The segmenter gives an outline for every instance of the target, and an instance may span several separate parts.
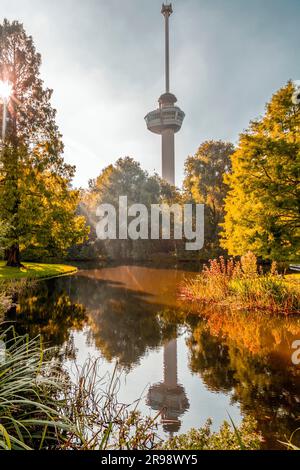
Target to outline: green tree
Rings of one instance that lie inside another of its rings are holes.
[[[232,156],[232,173],[226,177],[226,181],[230,188],[226,200],[225,207],[226,213],[222,236],[222,245],[232,255],[241,255],[250,250],[266,259],[285,260],[299,258],[300,223],[300,105],[294,105],[291,98],[294,90],[293,84],[289,82],[285,86],[275,93],[266,107],[265,115],[260,119],[251,122],[249,128],[241,134],[237,150]]]
[[[12,86],[12,94],[8,107],[8,117],[5,138],[2,142],[0,176],[1,180],[0,191],[0,208],[2,220],[10,227],[6,234],[6,259],[9,266],[21,266],[20,251],[30,247],[51,255],[63,253],[70,244],[82,241],[86,233],[84,218],[75,216],[79,196],[78,192],[71,189],[71,182],[75,168],[63,162],[63,146],[60,133],[55,122],[56,111],[52,107],[50,102],[52,90],[45,88],[39,74],[41,56],[36,52],[32,38],[26,34],[22,24],[15,21],[11,23],[6,20],[0,27],[0,80],[9,81]]]
[[[152,204],[171,203],[180,202],[181,198],[180,193],[173,187],[156,175],[151,176],[141,168],[140,164],[130,157],[119,158],[114,165],[110,165],[104,169],[96,179],[90,181],[89,189],[82,197],[81,211],[91,223],[94,228],[91,231],[91,241],[96,240],[95,226],[98,220],[96,216],[96,209],[98,205],[107,203],[112,204],[117,210],[119,203],[119,196],[127,196],[127,200],[128,206],[136,203],[143,204],[148,208],[149,218],[151,213],[149,209]],[[106,254],[110,256],[119,258],[136,257],[140,258],[154,251],[166,251],[174,249],[174,245],[173,241],[165,240],[157,240],[157,242],[150,240],[129,240],[109,240],[99,243],[99,248]]]
[[[205,247],[210,253],[219,248],[219,238],[220,224],[224,218],[224,201],[228,189],[227,185],[224,181],[223,177],[230,172],[231,166],[230,157],[234,150],[234,146],[230,143],[212,140],[203,142],[194,156],[188,157],[185,164],[185,171],[184,188],[186,200],[200,204],[205,204]]]
[[[95,182],[94,188],[97,194],[97,203],[110,203],[117,206],[119,201],[119,196],[127,196],[129,205],[137,202],[143,204],[148,205],[152,202],[159,202],[160,190],[159,181],[156,176],[150,177],[133,158],[126,157],[118,159],[115,165],[111,165],[104,169]]]

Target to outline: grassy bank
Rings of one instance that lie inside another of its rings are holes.
[[[269,273],[265,274],[257,267],[257,258],[251,253],[248,254],[242,257],[240,261],[226,260],[222,257],[214,260],[210,260],[209,265],[204,267],[203,272],[194,279],[187,282],[181,287],[181,297],[190,301],[195,301],[204,304],[213,304],[230,308],[232,310],[246,309],[249,310],[260,310],[277,314],[300,314],[300,274],[296,274],[284,276],[278,273],[274,263]]]
[[[38,263],[28,262],[24,263],[24,267],[20,268],[14,268],[6,266],[4,261],[0,261],[0,280],[9,280],[32,279],[38,279],[54,277],[71,274],[77,271],[76,267],[67,265],[59,264],[52,264]]]

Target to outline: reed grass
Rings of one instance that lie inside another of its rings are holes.
[[[209,265],[204,267],[203,272],[194,279],[186,281],[181,287],[180,292],[181,297],[186,300],[199,302],[205,304],[215,304],[229,307],[234,310],[242,309],[255,310],[262,310],[277,314],[296,314],[300,313],[300,283],[298,278],[294,277],[289,281],[288,276],[278,274],[274,263],[269,273],[265,274],[257,268],[257,258],[251,253],[249,253],[236,262],[232,259],[226,260],[222,257],[209,261]]]
[[[31,340],[26,336],[20,337],[16,335],[12,326],[0,335],[0,396],[0,450],[28,450],[53,449],[76,450],[133,449],[153,449],[160,440],[157,435],[157,417],[143,417],[138,410],[138,400],[129,406],[118,402],[117,394],[119,385],[119,374],[116,367],[112,377],[100,375],[99,360],[88,359],[82,368],[77,367],[76,377],[72,381],[69,374],[54,356],[54,350],[45,350],[39,338]]]
[[[0,366],[0,448],[7,450],[22,450],[39,449],[45,446],[50,447],[60,440],[61,433],[71,425],[66,419],[62,418],[60,412],[63,405],[58,396],[63,392],[63,383],[60,379],[60,375],[53,362],[46,360],[44,350],[38,340],[29,340],[28,336],[20,337],[15,335],[14,329],[11,327],[0,335],[2,350]]]

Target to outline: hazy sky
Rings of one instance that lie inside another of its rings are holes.
[[[164,51],[163,18],[160,12],[162,0],[0,0],[1,16],[23,22],[27,32],[33,36],[38,51],[42,54],[43,64],[41,72],[46,85],[54,89],[53,104],[57,110],[57,120],[64,137],[66,160],[77,167],[75,185],[86,186],[89,178],[95,178],[105,166],[122,156],[130,155],[140,162],[143,168],[151,172],[160,171],[161,147],[160,137],[147,131],[144,120],[146,113],[156,108],[159,95],[164,91]],[[300,0],[173,0],[174,13],[171,18],[171,91],[176,94],[179,106],[185,111],[186,117],[181,131],[176,137],[176,179],[178,184],[182,181],[184,160],[190,154],[194,154],[201,142],[207,139],[222,139],[236,142],[240,131],[247,127],[249,120],[262,114],[265,104],[274,92],[289,79],[300,79]]]

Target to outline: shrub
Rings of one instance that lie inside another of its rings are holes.
[[[270,272],[266,274],[258,270],[257,259],[253,253],[249,252],[241,258],[241,262],[230,259],[226,261],[223,257],[209,261],[209,265],[204,267],[203,271],[196,279],[185,282],[181,289],[181,296],[187,300],[230,306],[230,308],[264,309],[274,313],[282,313],[287,314],[300,312],[300,292],[299,285],[293,282],[289,282],[282,276],[278,275],[276,264],[272,264]]]
[[[209,264],[204,266],[202,273],[195,278],[197,279],[186,281],[185,283],[181,288],[181,297],[191,300],[200,300],[206,302],[217,301],[223,299],[228,295],[229,289],[229,283],[231,279],[239,277],[241,274],[241,267],[239,262],[235,262],[233,259],[225,260],[223,256],[221,256],[217,259],[209,260]]]
[[[232,424],[232,428],[227,421],[225,421],[218,432],[212,432],[211,429],[212,421],[208,420],[203,428],[197,429],[192,429],[187,433],[172,438],[165,442],[162,448],[169,450],[258,450],[260,447],[262,438],[255,428],[256,424],[254,420],[250,418],[245,418],[239,428],[237,428]]]

